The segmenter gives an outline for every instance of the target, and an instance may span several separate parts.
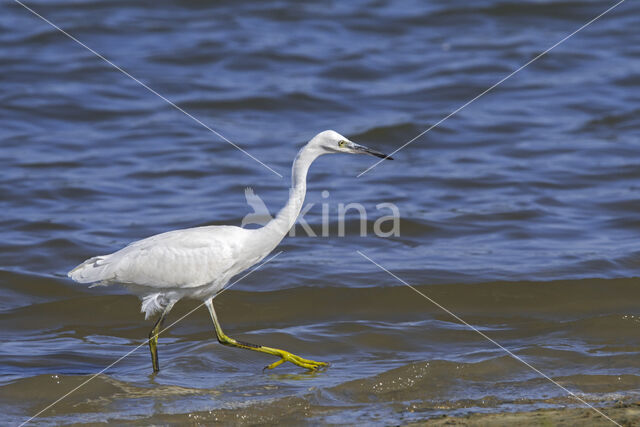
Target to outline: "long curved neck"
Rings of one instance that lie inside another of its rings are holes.
[[[322,153],[310,148],[306,144],[298,153],[293,163],[292,170],[292,184],[288,201],[275,218],[265,225],[263,229],[277,239],[276,245],[280,242],[295,223],[303,205],[306,193],[306,180],[308,170],[311,164]]]

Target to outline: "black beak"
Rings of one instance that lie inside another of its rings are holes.
[[[349,148],[351,148],[352,149],[354,153],[363,154],[367,154],[378,157],[383,159],[392,160],[394,159],[390,156],[367,147],[359,144],[354,143],[350,143]]]

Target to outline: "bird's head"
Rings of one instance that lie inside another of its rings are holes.
[[[332,130],[326,130],[315,136],[308,144],[311,148],[318,150],[323,154],[338,153],[367,154],[389,160],[393,160],[393,158],[387,155],[359,144],[354,143],[347,138]]]

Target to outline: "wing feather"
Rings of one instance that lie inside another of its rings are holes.
[[[100,257],[100,274],[90,274],[84,270],[96,268],[89,260],[72,271],[70,275],[75,279],[73,275],[89,277],[107,284],[117,283],[157,288],[187,288],[200,286],[219,281],[225,281],[236,273],[234,267],[241,254],[247,230],[231,226],[211,226],[172,231],[137,241],[110,255]]]

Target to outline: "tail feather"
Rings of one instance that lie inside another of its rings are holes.
[[[108,261],[110,255],[104,255],[91,258],[76,267],[67,274],[73,280],[80,283],[92,283],[106,281],[112,278],[108,268],[110,264]]]

